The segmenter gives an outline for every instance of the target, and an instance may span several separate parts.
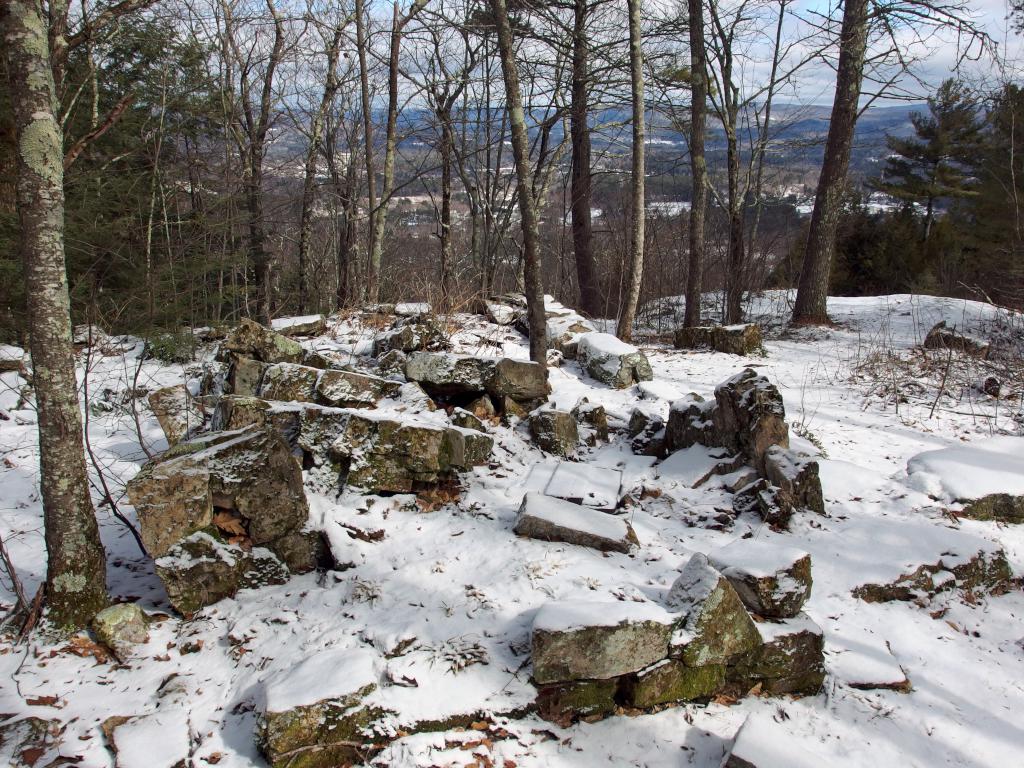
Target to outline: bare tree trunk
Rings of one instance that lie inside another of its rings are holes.
[[[591,209],[592,205],[591,140],[588,118],[589,78],[589,43],[586,27],[589,7],[588,0],[574,0],[574,15],[570,123],[572,154],[571,177],[571,205],[573,246],[580,298],[580,310],[594,318],[601,313],[601,294],[596,262],[593,249]]]
[[[489,0],[496,27],[516,172],[516,179],[523,240],[524,292],[526,296],[531,360],[546,366],[546,321],[538,242],[538,218],[532,185],[533,174],[530,165],[526,123],[514,53],[511,29],[505,0]]]
[[[641,9],[640,0],[627,0],[629,15],[630,59],[632,102],[633,106],[632,155],[632,202],[631,255],[628,267],[628,279],[624,305],[619,318],[617,334],[623,341],[630,341],[642,284],[645,236],[645,162],[644,90],[641,27]]]
[[[705,150],[707,86],[706,61],[704,34],[703,0],[688,0],[688,11],[692,86],[690,132],[689,141],[691,173],[693,186],[689,225],[689,247],[684,326],[693,327],[700,325],[701,311],[702,282],[705,247],[705,224],[708,195],[708,183]]]
[[[449,107],[438,116],[441,122],[441,144],[440,149],[441,173],[440,249],[440,283],[443,308],[447,311],[450,307],[454,289],[453,264],[451,233],[452,211],[451,207],[452,189],[452,156],[454,148],[454,137],[452,127],[451,111]]]
[[[410,9],[405,16],[400,16],[399,5],[396,0],[393,7],[393,19],[389,57],[388,80],[388,103],[383,174],[380,200],[373,215],[372,226],[372,235],[368,263],[367,287],[369,301],[376,302],[379,298],[381,265],[388,204],[394,185],[394,168],[397,145],[397,130],[400,51],[403,31],[405,27],[427,3],[428,0],[415,0]]]
[[[0,5],[0,19],[4,30],[10,96],[14,113],[18,151],[17,205],[21,230],[34,387],[37,407],[44,524],[48,560],[47,595],[51,621],[61,628],[78,629],[107,604],[105,558],[89,488],[71,342],[71,323],[64,250],[63,135],[54,113],[56,94],[48,52],[47,31],[37,0],[5,0]]]
[[[299,283],[298,315],[305,314],[307,303],[308,285],[307,267],[309,246],[312,233],[313,213],[313,206],[315,199],[315,184],[317,160],[321,146],[323,129],[328,110],[333,102],[338,88],[337,67],[344,30],[348,21],[340,21],[337,26],[326,53],[327,61],[327,69],[324,89],[319,107],[313,116],[305,162],[298,253]]]
[[[366,168],[367,206],[368,215],[367,240],[367,260],[372,250],[372,245],[375,234],[376,203],[376,184],[373,154],[373,128],[372,105],[369,87],[369,78],[366,54],[368,43],[364,5],[364,0],[354,0],[357,29],[357,52],[359,67],[360,91],[364,138],[364,156]],[[365,295],[368,287],[364,284],[360,290],[360,295]]]
[[[837,228],[841,211],[858,108],[866,52],[869,22],[869,0],[845,0],[835,94],[826,146],[809,231],[792,322],[802,324],[828,324],[827,295]]]
[[[725,301],[724,324],[740,323],[742,319],[742,300],[745,284],[746,263],[744,221],[743,213],[745,196],[740,188],[740,156],[737,133],[737,106],[735,96],[727,108],[728,115],[727,136],[727,173],[729,220],[729,251]],[[729,80],[725,77],[728,88]]]

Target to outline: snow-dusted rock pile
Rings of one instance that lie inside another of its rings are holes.
[[[638,382],[652,380],[653,374],[647,358],[638,348],[607,333],[601,333],[593,323],[575,311],[554,300],[552,296],[545,296],[546,340],[549,348],[557,351],[566,358],[578,360],[585,371],[594,379],[617,389],[624,389]],[[529,333],[526,317],[525,301],[521,295],[506,295],[483,302],[480,311],[497,323],[496,317],[514,316],[517,327],[525,334]]]
[[[698,445],[721,448],[728,452],[711,470],[709,474],[724,474],[737,469],[735,456],[745,457],[757,472],[758,477],[742,487],[738,487],[733,508],[738,512],[756,511],[773,526],[785,529],[795,510],[806,509],[822,515],[825,511],[817,462],[790,450],[788,429],[782,397],[776,387],[752,369],[748,368],[720,384],[715,391],[715,402],[709,402],[694,393],[673,403],[660,446],[653,426],[639,415],[631,430],[637,433],[634,446],[638,452],[671,454]]]
[[[719,694],[741,696],[754,689],[769,693],[816,693],[824,678],[822,631],[800,611],[811,590],[810,556],[803,552],[742,540],[711,555],[694,554],[676,578],[662,606],[651,603],[562,601],[545,604],[534,619],[532,638],[533,677],[538,687],[537,711],[543,717],[559,723],[610,713],[621,706],[643,709],[674,702],[707,699]],[[521,518],[537,506],[537,499],[527,498]],[[556,518],[563,510],[543,510],[541,516]]]

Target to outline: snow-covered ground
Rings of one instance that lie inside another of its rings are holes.
[[[678,351],[653,341],[645,346],[656,380],[621,392],[599,385],[572,362],[551,370],[552,400],[568,410],[584,397],[607,408],[612,426],[623,426],[634,407],[666,417],[671,400],[691,391],[710,398],[717,383],[751,365],[780,387],[796,447],[819,456],[828,517],[797,514],[788,533],[775,533],[750,516],[723,527],[716,519],[731,497],[715,480],[694,491],[674,469],[632,454],[623,434],[579,457],[594,466],[622,471],[623,488],[632,492],[627,516],[642,545],[628,555],[518,538],[511,531],[532,468],[544,459],[521,427],[493,427],[495,467],[474,470],[458,503],[424,508],[412,496],[310,495],[312,523],[326,532],[335,556],[348,570],[302,576],[216,604],[188,622],[172,616],[152,567],[108,506],[99,509],[112,593],[158,615],[148,643],[122,665],[88,655],[89,645],[34,638],[25,646],[0,645],[0,713],[61,720],[60,754],[88,767],[114,764],[100,727],[108,717],[142,715],[117,764],[156,768],[189,756],[195,765],[262,765],[254,740],[256,716],[271,684],[294,675],[305,698],[338,674],[315,675],[319,653],[326,671],[342,649],[360,649],[360,673],[382,681],[369,702],[394,713],[381,726],[397,738],[372,760],[377,765],[615,766],[718,766],[748,716],[747,738],[770,742],[795,765],[1005,766],[1024,754],[1024,596],[1019,590],[997,597],[938,596],[930,603],[866,603],[850,594],[859,584],[888,582],[918,567],[1003,548],[1016,574],[1024,574],[1024,532],[1018,527],[956,519],[933,487],[936,474],[963,474],[965,481],[939,487],[968,488],[972,467],[950,452],[911,467],[931,473],[932,486],[908,476],[908,461],[920,453],[973,444],[998,446],[1002,457],[986,466],[986,488],[1001,465],[1016,471],[1024,432],[1023,319],[984,304],[910,295],[829,300],[834,329],[783,331],[789,297],[778,292],[757,299],[751,313],[771,326],[764,358]],[[716,550],[749,533],[756,539],[812,553],[814,588],[805,611],[825,630],[828,679],[820,695],[800,699],[760,698],[673,707],[655,714],[625,715],[563,729],[533,717],[500,718],[532,702],[528,636],[538,609],[557,600],[624,601],[660,605],[689,553]],[[79,362],[88,385],[90,446],[122,514],[133,515],[122,488],[145,461],[129,395],[133,386],[149,390],[181,381],[183,368],[146,360],[135,377],[141,343],[113,338]],[[16,373],[0,373],[0,531],[29,595],[45,574],[34,413]],[[965,361],[915,349],[933,324],[941,320],[997,342],[993,361]],[[526,358],[525,340],[515,331],[466,316],[452,338],[457,352]],[[367,354],[374,330],[335,323],[326,335],[304,345]],[[472,714],[482,726],[402,736],[414,724]],[[145,448],[162,450],[163,435],[143,399],[135,400]],[[665,300],[644,315],[652,330],[667,330],[680,306]],[[988,374],[1000,377],[1003,395],[998,401],[973,386]],[[862,689],[866,685],[896,685],[907,679],[912,690]],[[352,538],[351,526],[384,536]],[[5,582],[0,602],[14,601]]]

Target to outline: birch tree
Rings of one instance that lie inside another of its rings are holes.
[[[71,323],[64,248],[63,136],[55,114],[57,101],[44,20],[37,0],[5,0],[0,6],[18,150],[17,208],[20,222],[34,386],[37,408],[45,540],[48,558],[46,588],[50,620],[58,627],[75,630],[87,624],[90,618],[107,604],[105,558],[88,484],[71,337]]]

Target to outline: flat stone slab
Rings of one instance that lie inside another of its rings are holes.
[[[514,529],[516,534],[524,537],[548,541],[558,541],[599,550],[626,553],[638,542],[635,534],[628,522],[622,518],[608,515],[600,511],[567,501],[535,493],[527,493],[522,502]]]
[[[621,470],[598,467],[588,464],[569,462],[559,462],[555,467],[544,489],[546,495],[596,509],[607,511],[615,510],[621,497],[622,475]]]
[[[639,671],[667,657],[669,640],[676,617],[661,607],[652,603],[622,602],[561,601],[549,603],[541,607],[534,620],[532,639],[532,657],[535,681],[540,684],[569,681],[606,679]]]
[[[775,722],[770,714],[758,714],[750,715],[737,733],[729,755],[723,763],[721,768],[819,768],[834,763],[834,757],[814,754],[793,742],[786,729]]]
[[[701,445],[693,445],[671,454],[657,466],[657,476],[664,481],[690,488],[696,488],[703,484],[714,475],[734,469],[735,459],[726,448],[711,448]]]
[[[579,337],[577,345],[577,358],[584,369],[589,375],[600,382],[619,389],[627,388],[637,382],[654,379],[650,365],[643,353],[636,347],[606,333],[585,333]]]

